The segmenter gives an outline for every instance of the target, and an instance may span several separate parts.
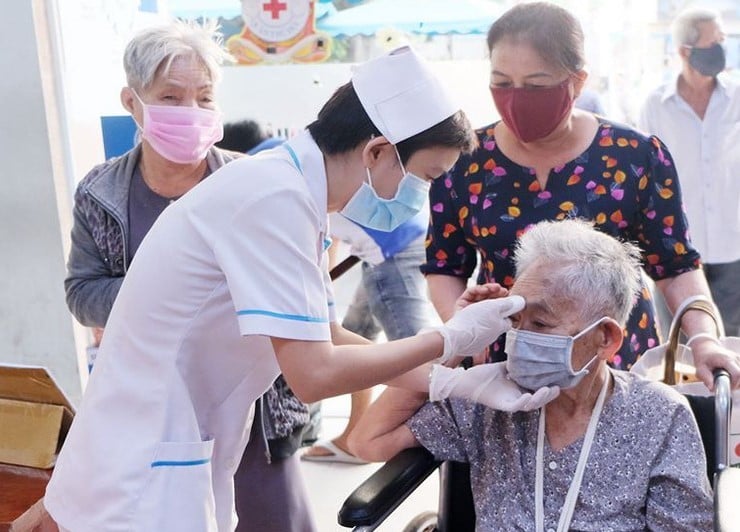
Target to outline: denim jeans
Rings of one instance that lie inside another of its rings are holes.
[[[418,239],[401,252],[377,265],[362,262],[362,278],[342,323],[343,327],[368,339],[375,340],[382,329],[388,340],[393,340],[413,336],[421,329],[436,323],[436,315],[427,295],[425,280],[418,267],[426,260],[423,239]]]

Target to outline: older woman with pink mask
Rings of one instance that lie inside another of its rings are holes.
[[[103,329],[126,272],[142,240],[156,219],[166,208],[212,172],[238,156],[212,146],[223,137],[222,118],[215,101],[215,88],[221,77],[220,65],[229,56],[219,44],[214,29],[180,23],[146,29],[130,41],[123,56],[127,85],[121,89],[120,99],[123,106],[132,116],[139,129],[141,142],[125,154],[96,166],[79,183],[75,196],[72,242],[65,285],[68,306],[79,322],[87,326]]]
[[[543,220],[582,218],[594,221],[597,229],[611,235],[639,243],[644,269],[655,282],[672,310],[688,297],[700,294],[711,297],[701,269],[700,256],[691,244],[682,205],[680,184],[669,151],[657,137],[649,137],[628,127],[573,107],[586,82],[584,36],[580,24],[569,11],[548,2],[532,2],[514,6],[491,25],[487,39],[490,55],[490,91],[501,120],[478,130],[479,148],[470,156],[462,156],[449,175],[432,183],[430,195],[432,213],[426,264],[421,267],[427,276],[432,301],[444,320],[451,314],[455,301],[478,266],[478,284],[496,282],[507,288],[513,284],[513,248],[517,237],[529,226]],[[700,378],[711,387],[711,368],[724,367],[730,372],[735,387],[740,386],[740,359],[718,345],[711,319],[701,312],[689,312],[681,323],[686,335],[697,338],[692,346]],[[627,324],[624,343],[611,362],[618,368],[628,369],[642,352],[659,343],[649,291],[643,286]],[[504,338],[492,344],[493,360],[503,359]]]
[[[221,64],[229,57],[214,26],[177,22],[145,29],[135,36],[126,47],[123,61],[128,84],[120,93],[122,106],[131,114],[139,129],[140,142],[127,153],[96,166],[83,178],[76,191],[72,240],[65,285],[68,307],[81,324],[92,327],[98,344],[128,268],[143,238],[166,208],[213,172],[241,155],[213,147],[223,136],[222,116],[216,102],[216,88],[221,78]],[[241,520],[238,530],[244,532],[262,530],[266,521],[287,532],[311,532],[315,530],[304,487],[299,475],[299,464],[295,456],[267,458],[262,412],[257,408],[250,442],[244,459],[237,470],[236,505]],[[289,432],[305,423],[301,409],[307,407],[292,397],[290,415],[283,415],[281,428]],[[272,391],[281,397],[291,392],[281,387]],[[285,501],[281,506],[270,504],[275,500]],[[251,489],[258,484],[262,489]]]

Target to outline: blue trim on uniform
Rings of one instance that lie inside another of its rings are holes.
[[[325,237],[324,240],[323,245],[324,251],[328,249],[332,244],[333,242],[332,238],[328,237]]]
[[[285,143],[285,144],[281,145],[287,150],[299,172],[303,172],[298,158],[295,152],[291,146],[289,144]]]
[[[307,322],[324,323],[328,323],[328,319],[301,315],[279,313],[265,310],[255,309],[246,309],[237,311],[237,315],[261,315],[283,319]]]
[[[327,305],[330,307],[335,305],[335,302],[333,301],[329,301],[328,300]]]
[[[210,457],[205,459],[194,460],[184,461],[156,461],[151,463],[152,468],[156,467],[171,466],[181,467],[194,466],[206,464],[211,462]]]

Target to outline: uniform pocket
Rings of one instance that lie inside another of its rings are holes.
[[[214,496],[212,486],[212,471],[211,462],[214,440],[193,442],[160,442],[157,446],[153,460],[150,465],[149,477],[141,495],[135,519],[136,525],[135,530],[199,532],[217,531]]]

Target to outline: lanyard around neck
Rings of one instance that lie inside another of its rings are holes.
[[[564,532],[568,530],[578,496],[586,465],[608,388],[610,373],[607,369],[607,374],[593,411],[587,428],[575,473],[570,485],[559,519],[557,531]],[[540,412],[537,441],[536,458],[535,501],[536,532],[544,532],[544,489],[543,485],[544,465],[545,411],[545,407],[542,407]]]

